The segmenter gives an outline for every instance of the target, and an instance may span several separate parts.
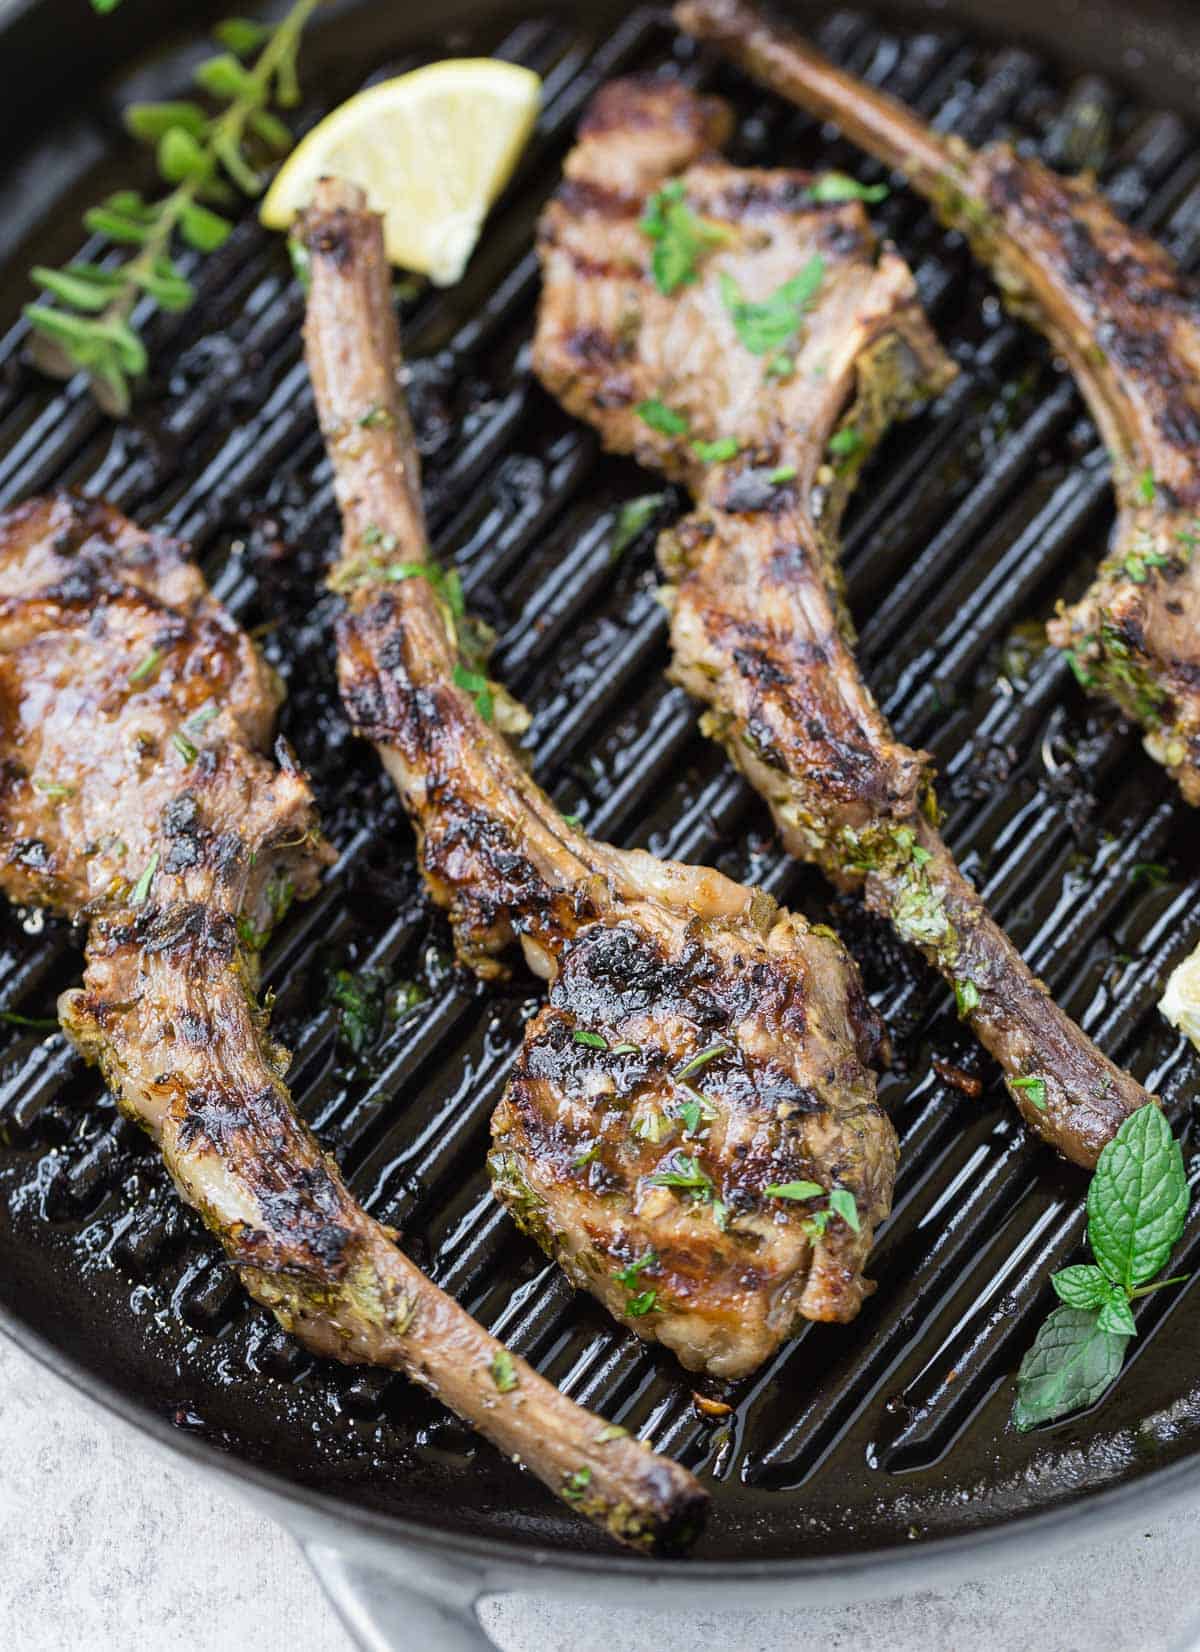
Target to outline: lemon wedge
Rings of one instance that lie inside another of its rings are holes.
[[[447,59],[361,91],[329,115],[307,135],[282,165],[262,204],[259,218],[270,229],[289,230],[296,214],[309,204],[317,180],[333,175],[361,186],[372,208],[383,216],[386,250],[392,263],[429,276],[437,285],[459,281],[477,241],[485,215],[511,175],[536,120],[542,88],[539,76],[529,69],[496,59]]]

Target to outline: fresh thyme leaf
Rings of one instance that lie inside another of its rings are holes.
[[[604,1050],[608,1050],[608,1041],[601,1035],[589,1030],[577,1028],[573,1030],[573,1041],[586,1046]]]
[[[734,438],[728,437],[710,441],[693,440],[692,449],[704,464],[728,461],[736,456],[739,450],[739,442]]]
[[[1135,1110],[1101,1154],[1088,1191],[1088,1237],[1098,1263],[1110,1279],[1129,1290],[1146,1282],[1162,1268],[1182,1233],[1190,1199],[1181,1150],[1160,1108],[1152,1105]]]
[[[513,1357],[507,1349],[499,1348],[489,1363],[489,1372],[496,1390],[502,1394],[511,1392],[519,1386],[519,1379]]]
[[[763,1189],[763,1195],[795,1201],[805,1200],[824,1195],[825,1189],[819,1184],[804,1179],[786,1183],[766,1185]]]
[[[1025,1093],[1034,1107],[1040,1111],[1045,1109],[1047,1101],[1047,1091],[1045,1081],[1034,1075],[1029,1075],[1009,1080],[1010,1087]]]
[[[836,171],[829,171],[817,178],[807,192],[810,199],[816,202],[829,203],[856,200],[871,203],[877,203],[887,198],[889,191],[887,185],[879,184],[871,186],[862,184],[849,175]]]
[[[131,905],[141,905],[146,902],[156,873],[160,858],[160,852],[155,849],[133,888],[130,897]]]
[[[1051,1312],[1022,1362],[1017,1379],[1017,1396],[1012,1422],[1022,1432],[1100,1399],[1120,1371],[1129,1337],[1099,1327],[1100,1309],[1082,1309],[1064,1305]]]
[[[689,421],[686,416],[672,409],[660,400],[652,398],[643,401],[636,406],[635,412],[650,428],[661,434],[670,435],[685,435],[689,428]]]
[[[727,239],[727,231],[697,216],[686,204],[683,180],[673,179],[649,198],[638,228],[654,242],[651,263],[653,277],[659,292],[667,295],[696,280],[698,260],[711,248]]]
[[[186,764],[190,764],[195,761],[198,755],[198,748],[180,732],[175,732],[172,736],[172,742]]]
[[[657,493],[640,496],[626,502],[618,512],[610,545],[610,557],[614,562],[628,549],[649,525],[667,500],[667,493]]]
[[[0,1021],[10,1025],[41,1031],[50,1031],[57,1030],[60,1024],[57,1018],[42,1018],[28,1017],[13,1011],[0,1011]]]
[[[861,1223],[854,1194],[850,1190],[838,1187],[830,1191],[828,1201],[829,1209],[835,1214],[839,1215],[856,1234],[861,1232]]]
[[[296,58],[301,32],[320,0],[297,0],[274,28],[235,18],[220,26],[219,37],[228,50],[199,65],[197,83],[225,106],[210,114],[192,100],[135,104],[126,113],[126,125],[135,136],[154,147],[160,172],[170,188],[157,201],[147,202],[135,191],[121,190],[84,215],[87,229],[132,252],[127,259],[100,274],[77,265],[61,271],[34,270],[34,278],[56,302],[30,304],[24,312],[33,332],[32,356],[43,371],[62,378],[81,369],[90,375],[96,399],[106,411],[120,416],[129,410],[133,383],[147,371],[147,352],[132,317],[143,293],[162,309],[183,310],[193,302],[194,290],[169,256],[176,236],[201,253],[212,251],[226,239],[233,225],[203,202],[233,195],[225,179],[248,194],[258,193],[263,180],[252,153],[276,154],[291,144],[291,135],[268,106],[273,101],[285,106],[296,101]],[[91,0],[96,11],[112,11],[120,0]],[[239,60],[257,50],[253,63]]]
[[[756,355],[765,355],[786,345],[798,329],[815,299],[824,277],[825,263],[821,255],[815,255],[798,275],[783,283],[764,301],[752,301],[744,297],[735,279],[725,271],[720,278],[721,295],[742,345]]]

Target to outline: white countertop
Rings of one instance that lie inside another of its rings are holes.
[[[290,1537],[260,1513],[173,1462],[7,1344],[0,1343],[0,1647],[22,1652],[351,1652],[351,1644]],[[1149,1527],[1102,1549],[1077,1551],[1064,1562],[968,1583],[951,1594],[933,1593],[831,1610],[754,1611],[750,1590],[744,1612],[682,1614],[580,1609],[576,1604],[515,1597],[488,1603],[484,1621],[506,1652],[699,1652],[1038,1652],[1181,1652],[1183,1631],[1200,1617],[1200,1511],[1157,1529]]]

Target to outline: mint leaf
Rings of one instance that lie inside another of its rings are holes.
[[[766,300],[754,301],[745,298],[733,277],[724,271],[720,278],[721,296],[741,343],[755,355],[764,355],[783,346],[799,328],[805,315],[811,307],[824,278],[825,266],[824,259],[818,255],[813,257],[798,275],[783,283]]]
[[[1100,1330],[1128,1337],[1136,1336],[1136,1327],[1129,1300],[1126,1294],[1117,1287],[1109,1285],[1110,1293],[1108,1300],[1101,1307],[1097,1323]]]
[[[684,201],[685,188],[682,180],[674,179],[648,199],[639,227],[655,243],[651,259],[652,274],[658,290],[666,296],[697,279],[697,263],[706,251],[727,239],[727,232],[695,215]]]
[[[1082,1309],[1099,1308],[1107,1300],[1110,1292],[1110,1282],[1100,1268],[1094,1265],[1077,1265],[1060,1270],[1051,1276],[1051,1283],[1060,1300],[1068,1306]]]
[[[661,434],[672,435],[686,434],[689,428],[689,421],[687,416],[674,410],[658,399],[652,398],[639,403],[634,411],[650,428]]]
[[[1182,1232],[1189,1204],[1189,1192],[1181,1151],[1160,1108],[1147,1104],[1130,1115],[1100,1155],[1089,1189],[1087,1203],[1089,1240],[1098,1263],[1110,1279],[1129,1290],[1147,1281],[1163,1267]]]
[[[838,1187],[831,1190],[828,1201],[829,1209],[841,1217],[855,1233],[861,1233],[861,1224],[854,1195],[850,1190]]]
[[[665,492],[640,496],[626,502],[619,511],[610,544],[610,558],[615,562],[649,525],[667,500]]]
[[[1120,1371],[1129,1336],[1100,1327],[1100,1310],[1061,1306],[1049,1315],[1023,1360],[1017,1376],[1017,1399],[1013,1414],[1014,1425],[1022,1431],[1089,1404],[1101,1397]]]
[[[822,1195],[825,1190],[820,1184],[806,1180],[799,1180],[781,1184],[769,1184],[764,1187],[763,1192],[765,1196],[793,1200],[805,1200]]]

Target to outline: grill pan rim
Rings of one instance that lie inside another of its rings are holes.
[[[36,1330],[31,1322],[0,1303],[0,1334],[82,1395],[195,1467],[218,1473],[234,1488],[270,1499],[276,1513],[300,1526],[316,1522],[346,1538],[382,1539],[412,1555],[434,1551],[476,1573],[481,1565],[509,1587],[619,1578],[661,1578],[688,1588],[694,1605],[694,1585],[744,1584],[750,1580],[815,1594],[894,1593],[928,1583],[931,1574],[949,1577],[987,1566],[1014,1565],[1035,1547],[1084,1541],[1196,1499],[1200,1491],[1200,1448],[1170,1464],[1144,1469],[1121,1484],[1082,1490],[1058,1507],[1000,1517],[972,1531],[886,1548],[811,1557],[679,1561],[657,1569],[638,1556],[535,1548],[507,1538],[472,1536],[356,1505],[225,1452],[206,1440],[184,1434]],[[12,25],[43,9],[42,0],[18,0],[11,9],[0,0],[0,48]],[[870,0],[870,11],[929,13],[927,0]],[[198,4],[176,14],[177,27],[211,6]],[[931,10],[937,22],[947,23],[958,8]]]
[[[722,1560],[649,1558],[625,1552],[593,1553],[532,1548],[497,1538],[474,1537],[348,1503],[219,1449],[201,1438],[185,1435],[149,1412],[123,1390],[90,1371],[0,1303],[0,1334],[83,1396],[182,1459],[241,1488],[268,1496],[284,1520],[294,1513],[297,1537],[311,1517],[342,1538],[384,1539],[408,1552],[432,1551],[443,1561],[457,1559],[472,1573],[482,1564],[490,1568],[484,1594],[509,1588],[610,1578],[645,1579],[649,1573],[686,1586],[693,1606],[695,1583],[743,1585],[750,1580],[832,1598],[862,1594],[864,1581],[873,1595],[899,1595],[918,1585],[929,1587],[933,1573],[944,1579],[1017,1564],[1022,1554],[1044,1549],[1047,1537],[1060,1548],[1079,1544],[1200,1500],[1200,1451],[1111,1487],[1088,1490],[1057,1508],[1005,1517],[967,1533],[834,1556]]]

